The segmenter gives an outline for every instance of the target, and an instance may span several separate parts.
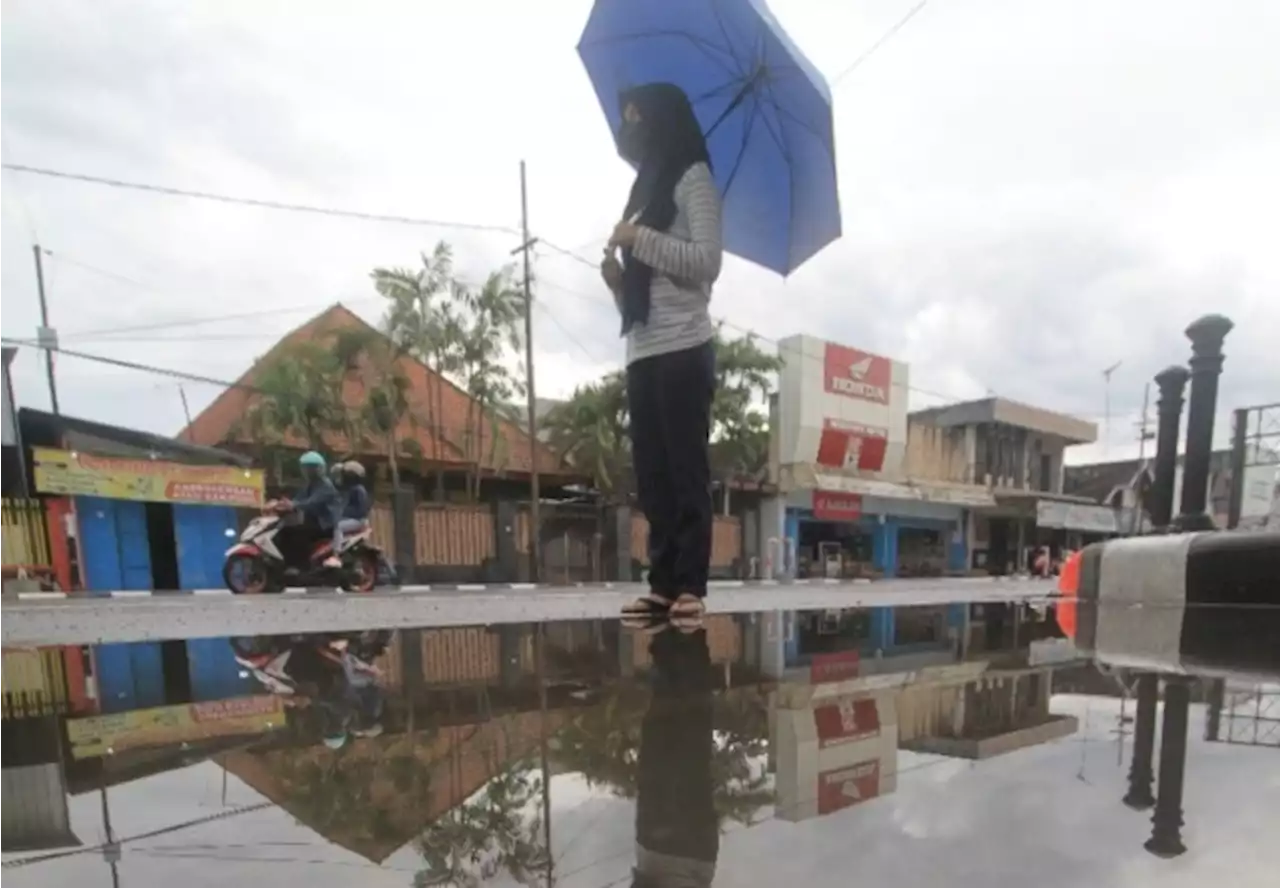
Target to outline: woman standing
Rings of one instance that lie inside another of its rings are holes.
[[[627,340],[627,392],[634,466],[640,504],[649,522],[650,593],[627,609],[631,614],[687,616],[701,613],[707,586],[713,521],[708,450],[715,379],[714,329],[708,309],[712,286],[722,268],[721,198],[713,177],[705,140],[686,94],[673,84],[653,83],[627,91],[620,97],[624,118],[618,136],[619,150],[639,168],[622,219],[610,238],[601,270],[622,316],[622,334]]]

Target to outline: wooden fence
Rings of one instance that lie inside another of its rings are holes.
[[[3,719],[63,714],[68,711],[70,703],[65,665],[62,648],[22,648],[3,650]]]
[[[416,506],[414,563],[423,566],[477,566],[496,557],[497,547],[494,513],[490,505],[422,504]],[[544,573],[554,578],[588,579],[600,561],[602,515],[595,507],[546,505],[542,517],[545,536],[543,546]],[[716,515],[714,521],[711,566],[717,569],[729,568],[742,556],[742,521],[736,516]],[[390,505],[375,504],[370,517],[376,542],[395,560],[394,519]],[[641,564],[647,563],[648,523],[642,514],[634,513],[631,525],[631,555]],[[526,508],[517,512],[514,530],[516,552],[526,557],[530,548],[530,517]]]
[[[741,521],[737,516],[717,515],[714,520],[713,528],[711,568],[728,568],[741,557],[742,547]],[[632,557],[644,564],[648,563],[647,541],[649,528],[647,520],[640,514],[634,514],[632,519],[631,536],[631,545]]]
[[[43,505],[39,500],[5,499],[0,502],[0,522],[2,526],[2,562],[4,566],[31,566],[46,567],[52,564],[51,553]]]

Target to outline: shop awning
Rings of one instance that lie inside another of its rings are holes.
[[[996,504],[994,498],[986,488],[966,485],[953,485],[906,480],[902,482],[884,481],[832,473],[814,472],[810,469],[795,467],[800,470],[793,475],[794,486],[890,499],[898,499],[954,505],[972,508],[992,507]],[[804,475],[808,475],[811,481],[804,483]]]

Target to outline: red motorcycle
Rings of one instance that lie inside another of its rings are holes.
[[[372,528],[367,524],[360,530],[345,534],[335,553],[331,536],[311,544],[305,560],[293,552],[305,547],[289,546],[282,551],[279,538],[281,533],[295,533],[300,522],[291,501],[284,499],[267,503],[261,515],[250,522],[241,535],[240,540],[225,553],[223,580],[234,594],[254,594],[283,591],[287,586],[337,586],[349,592],[369,592],[375,588],[383,558],[381,549],[372,542]],[[329,556],[336,556],[342,565],[333,567],[324,565]]]

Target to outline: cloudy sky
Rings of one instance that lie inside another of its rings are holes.
[[[785,281],[737,259],[727,263],[712,309],[732,325],[777,337],[802,331],[909,361],[916,408],[990,392],[1103,421],[1105,366],[1123,362],[1112,378],[1110,440],[1076,457],[1129,454],[1146,379],[1189,353],[1181,328],[1206,311],[1234,318],[1222,393],[1223,408],[1280,400],[1280,256],[1269,241],[1280,228],[1280,5],[1272,0],[1234,0],[1227,15],[1211,0],[933,0],[853,74],[838,76],[914,6],[917,0],[773,0],[773,11],[833,84],[844,236]],[[590,2],[308,3],[269,0],[172,3],[150,0],[3,0],[3,149],[5,162],[236,195],[514,229],[519,223],[518,163],[528,160],[532,230],[546,241],[594,260],[630,184],[574,50]],[[409,265],[440,237],[454,244],[464,276],[478,277],[508,260],[513,234],[318,217],[149,194],[5,171],[3,179],[3,335],[30,338],[39,319],[30,244],[43,245],[51,316],[65,347],[231,379],[289,329],[338,299],[373,321],[381,312],[366,275],[376,265]],[[559,397],[621,360],[613,307],[588,264],[544,248],[538,257],[537,353],[539,393]],[[172,434],[183,422],[176,383],[63,357],[57,371],[64,412]],[[14,365],[18,404],[47,406],[41,365],[29,350]],[[186,385],[193,411],[213,399],[213,385]]]

